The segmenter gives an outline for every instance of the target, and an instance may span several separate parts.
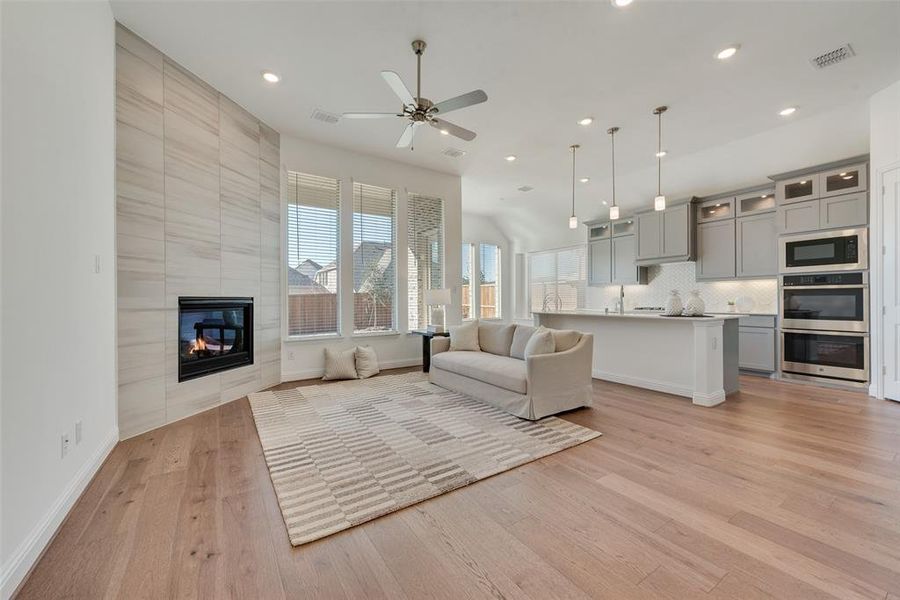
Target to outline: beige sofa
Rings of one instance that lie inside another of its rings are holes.
[[[522,339],[526,339],[535,328],[522,325],[480,322],[478,326],[480,351],[450,351],[450,338],[437,336],[431,340],[431,364],[429,375],[431,383],[478,399],[524,419],[534,420],[565,411],[591,405],[592,335],[573,331],[553,331],[556,348],[554,353],[534,355],[524,360]],[[512,348],[515,332],[522,327],[516,339],[516,348]]]

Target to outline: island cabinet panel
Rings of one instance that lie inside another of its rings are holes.
[[[771,372],[775,371],[775,330],[771,328],[751,327],[739,326],[739,368]]]
[[[690,255],[690,229],[693,223],[690,203],[667,208],[663,213],[663,240],[662,257],[686,257]]]
[[[736,277],[769,277],[777,275],[778,268],[777,261],[777,245],[776,214],[771,212],[736,219]]]
[[[696,279],[701,280],[735,278],[735,222],[732,218],[727,220],[702,223],[698,225],[698,258],[696,270]]]
[[[808,201],[779,205],[776,212],[777,220],[777,228],[779,233],[789,233],[813,231],[819,229],[820,215],[820,203],[818,199]]]
[[[868,205],[866,192],[821,198],[819,224],[822,229],[841,227],[864,225],[868,222]]]
[[[636,215],[638,243],[637,260],[651,260],[661,257],[663,253],[662,236],[662,212],[653,211]]]
[[[636,239],[634,235],[613,237],[611,246],[612,256],[612,284],[643,284],[647,282],[647,268],[636,266]]]
[[[612,283],[611,250],[611,239],[606,239],[594,240],[589,243],[589,285],[602,285]]]

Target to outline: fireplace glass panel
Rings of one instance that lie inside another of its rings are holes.
[[[252,364],[253,327],[252,322],[252,299],[218,298],[179,298],[179,381],[247,364]]]

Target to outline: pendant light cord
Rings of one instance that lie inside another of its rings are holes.
[[[615,133],[617,128],[613,128],[615,129],[611,129],[612,157],[612,206],[616,206],[616,186],[615,175],[616,171],[615,166]]]
[[[658,148],[657,152],[658,168],[658,187],[657,196],[661,195],[661,129],[661,123],[662,111],[658,111]]]

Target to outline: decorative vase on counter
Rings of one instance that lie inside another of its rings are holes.
[[[682,314],[683,308],[682,300],[679,294],[678,290],[672,290],[668,299],[667,300],[665,310],[663,314],[666,316],[676,316]]]
[[[702,316],[705,312],[705,302],[700,298],[698,290],[692,290],[684,308],[683,313],[686,316]]]

